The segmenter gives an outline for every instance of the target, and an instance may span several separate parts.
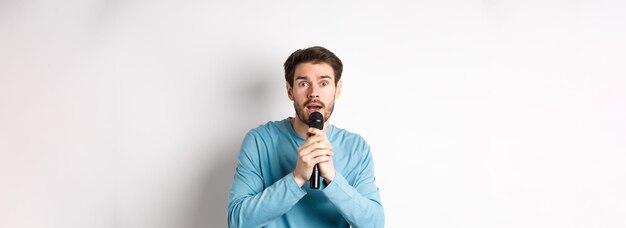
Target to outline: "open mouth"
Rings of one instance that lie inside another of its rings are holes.
[[[314,104],[310,104],[306,105],[307,110],[309,110],[311,112],[321,111],[320,110],[324,107],[320,104],[318,104],[312,103]]]

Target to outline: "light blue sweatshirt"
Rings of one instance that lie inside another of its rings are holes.
[[[374,175],[374,167],[369,145],[358,135],[330,125],[327,132],[327,137],[333,147],[333,161],[336,171],[336,176],[330,184],[326,185],[322,178],[321,189],[309,189],[309,181],[302,187],[298,186],[292,173],[295,168],[298,155],[298,148],[306,140],[297,135],[288,118],[281,121],[269,122],[249,131],[243,140],[233,181],[229,194],[228,213],[228,222],[230,227],[349,227],[384,227],[384,213]]]

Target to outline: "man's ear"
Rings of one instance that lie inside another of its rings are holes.
[[[294,99],[292,87],[289,83],[290,82],[286,82],[286,88],[289,99],[293,101]]]
[[[338,82],[336,87],[335,98],[336,99],[340,97],[342,88],[342,83],[343,85],[341,78]]]

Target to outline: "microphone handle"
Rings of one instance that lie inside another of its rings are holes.
[[[320,185],[320,178],[318,165],[316,164],[313,169],[312,176],[311,174],[310,181],[310,188],[313,189],[319,189]]]
[[[320,130],[322,130],[324,126],[323,115],[319,112],[314,112],[310,114],[308,124],[310,128],[316,128]],[[309,180],[310,182],[310,188],[313,189],[319,189],[320,187],[320,174],[318,164],[314,164],[313,171]]]

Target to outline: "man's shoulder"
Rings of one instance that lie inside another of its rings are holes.
[[[360,134],[353,132],[347,130],[333,125],[333,137],[335,137],[343,141],[348,141],[360,143],[366,143],[366,141]]]
[[[349,156],[354,156],[358,157],[365,158],[369,157],[370,147],[366,140],[361,135],[338,127],[334,127],[331,142],[334,142],[333,146],[337,145],[337,146],[350,154]]]
[[[268,123],[262,124],[253,129],[249,130],[248,134],[252,134],[253,135],[262,137],[267,136],[273,136],[279,133],[283,133],[287,130],[285,126],[285,121],[288,121],[288,119],[284,119],[282,120],[270,121],[266,122]]]

